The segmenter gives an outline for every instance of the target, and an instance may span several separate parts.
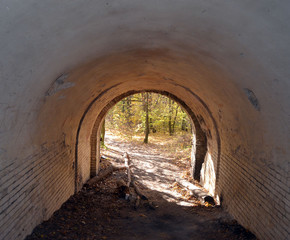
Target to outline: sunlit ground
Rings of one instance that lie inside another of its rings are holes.
[[[189,134],[183,136],[179,135],[171,137],[162,135],[152,134],[149,139],[149,144],[144,144],[142,135],[126,137],[110,131],[106,132],[105,145],[107,147],[102,150],[101,154],[107,157],[114,164],[123,164],[115,159],[121,159],[124,152],[128,153],[132,162],[132,171],[135,178],[146,188],[157,191],[161,194],[162,198],[169,202],[175,202],[176,204],[190,206],[195,206],[201,203],[193,197],[190,191],[183,189],[177,184],[176,179],[181,178],[189,180],[190,178],[189,172],[191,147],[191,138]]]

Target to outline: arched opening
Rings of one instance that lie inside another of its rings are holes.
[[[180,104],[184,110],[188,115],[192,123],[193,131],[192,135],[193,144],[192,142],[191,165],[191,171],[192,176],[195,180],[200,181],[200,177],[203,163],[206,155],[207,149],[207,140],[206,135],[202,129],[197,118],[193,112],[189,108],[185,103],[173,95],[167,92],[159,91],[148,90],[142,92],[149,92],[156,93],[164,95]],[[100,135],[101,127],[107,112],[118,102],[123,99],[134,94],[140,93],[140,91],[132,91],[119,96],[112,100],[104,109],[98,117],[95,124],[98,124],[98,128],[94,126],[93,132],[91,136],[91,167],[90,172],[92,177],[96,175],[98,171],[100,155]]]
[[[200,177],[201,173],[207,150],[207,143],[206,136],[195,116],[190,110],[184,110],[185,103],[179,104],[174,100],[181,101],[167,92],[157,92],[144,91],[126,96],[116,103],[115,100],[108,104],[106,109],[110,116],[104,116],[97,132],[91,135],[91,150],[91,178],[98,173],[99,167],[100,152],[105,152],[106,157],[115,156],[113,159],[117,157],[122,160],[122,152],[128,152],[132,161],[141,158],[135,162],[143,170],[138,173],[144,172],[153,179],[159,178],[160,173],[166,165],[169,172],[171,170],[172,180],[170,175],[165,173],[170,177],[165,183],[172,181],[181,176],[200,182]],[[100,151],[100,146],[103,147],[104,142],[102,142],[104,126],[106,120],[106,124],[114,122],[109,135],[109,145],[106,144],[106,150]],[[155,158],[157,152],[159,161],[153,160],[153,166],[151,160]],[[153,168],[148,170],[145,166],[146,162]],[[113,118],[112,109],[117,116]],[[182,129],[186,124],[189,129]],[[143,158],[144,164],[140,162]],[[125,134],[120,137],[120,133]],[[169,165],[169,161],[174,164]],[[178,160],[179,157],[184,160]],[[175,171],[168,166],[172,168],[176,168]],[[190,111],[191,116],[187,113]],[[134,116],[138,113],[138,117]],[[143,143],[147,143],[146,147]],[[138,157],[142,154],[142,158]],[[175,159],[173,161],[167,159]],[[180,172],[177,175],[176,171]],[[139,149],[138,153],[135,151]],[[128,134],[131,136],[129,139]],[[182,141],[182,147],[180,146]],[[100,137],[95,136],[100,135]]]
[[[217,171],[218,154],[214,156],[211,156],[214,151],[212,148],[220,144],[214,139],[215,143],[208,143],[207,138],[209,137],[212,142],[211,130],[206,128],[208,127],[202,115],[196,116],[192,109],[183,101],[178,97],[167,91],[153,89],[143,89],[141,90],[133,90],[123,93],[109,101],[99,113],[93,125],[90,135],[90,177],[95,177],[99,170],[100,148],[100,134],[102,123],[109,109],[122,99],[133,94],[144,92],[151,92],[161,94],[166,96],[173,100],[182,106],[182,108],[186,111],[192,122],[194,134],[193,135],[193,144],[191,156],[191,174],[194,179],[198,181],[209,191],[212,196],[216,195],[215,190]],[[76,176],[78,176],[77,170],[76,168]],[[193,97],[197,98],[194,94]]]

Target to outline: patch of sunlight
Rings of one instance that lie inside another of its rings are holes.
[[[208,190],[211,195],[214,195],[215,190],[216,176],[214,164],[210,153],[208,152],[207,152],[204,163],[202,164],[201,175],[201,179],[200,183]]]
[[[150,189],[154,191],[158,191],[161,195],[163,199],[169,202],[173,202],[181,206],[195,206],[196,204],[197,203],[185,201],[186,200],[182,194],[176,191],[174,191],[170,189],[168,189],[168,184],[164,183],[156,182],[156,180],[143,180],[143,184]]]
[[[177,201],[177,205],[188,207],[196,205],[195,204],[188,202],[183,201],[179,201],[178,203]]]

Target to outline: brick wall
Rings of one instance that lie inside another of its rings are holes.
[[[289,185],[289,169],[282,169],[266,164],[256,163],[254,158],[249,158],[246,153],[226,154],[222,154],[220,169],[220,176],[219,180],[218,191],[222,199],[222,205],[245,227],[253,232],[261,239],[289,239],[290,214],[289,209],[290,204]]]
[[[22,239],[31,232],[35,226],[51,216],[53,212],[59,208],[63,202],[67,200],[74,192],[74,179],[73,158],[69,146],[64,146],[62,142],[57,142],[49,146],[45,146],[33,155],[21,160],[18,160],[0,169],[0,177],[1,181],[0,188],[0,240]]]

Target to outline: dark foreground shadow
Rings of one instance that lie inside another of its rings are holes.
[[[173,240],[212,239],[256,239],[254,235],[249,232],[241,226],[219,207],[184,207],[171,202],[167,202],[164,198],[164,193],[148,189],[143,189],[150,195],[149,200],[141,200],[140,204],[136,208],[136,202],[119,198],[116,182],[126,176],[124,171],[114,172],[111,176],[92,186],[83,188],[80,192],[71,197],[49,220],[36,227],[31,235],[26,238],[26,240],[44,239],[77,239],[84,240],[107,239],[132,239],[136,240],[167,239]],[[153,207],[150,201],[154,199]]]

